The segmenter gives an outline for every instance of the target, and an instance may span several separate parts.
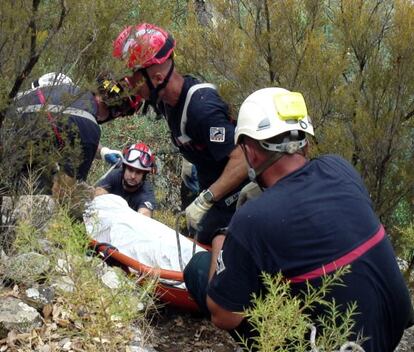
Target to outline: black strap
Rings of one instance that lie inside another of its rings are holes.
[[[108,258],[112,255],[109,253],[109,250],[111,250],[119,252],[119,250],[111,244],[110,243],[100,242],[95,245],[95,251],[102,253],[102,254],[105,260],[106,259]],[[105,249],[102,251],[98,248],[101,246],[105,246]]]
[[[151,105],[157,115],[162,115],[157,106],[159,92],[166,87],[173,72],[174,66],[174,62],[175,61],[171,60],[172,63],[168,72],[162,83],[155,87],[154,86],[152,82],[146,69],[144,68],[140,70],[144,77],[147,85],[150,91],[150,96],[147,103],[147,100],[144,105],[143,111],[144,115],[146,113],[148,109],[148,105]]]

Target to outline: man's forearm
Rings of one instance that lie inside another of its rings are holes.
[[[149,209],[145,207],[142,207],[138,209],[138,213],[139,213],[148,217],[152,217],[152,211]]]
[[[213,193],[215,201],[219,200],[238,186],[247,178],[247,164],[243,153],[241,147],[237,146],[232,152],[229,157],[227,164],[221,175],[209,188],[212,193]]]

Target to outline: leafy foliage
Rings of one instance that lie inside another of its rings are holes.
[[[6,112],[18,92],[29,88],[31,81],[49,71],[68,73],[78,85],[95,90],[95,78],[100,71],[110,69],[118,76],[126,73],[122,64],[111,59],[112,42],[123,27],[140,22],[152,22],[169,29],[177,40],[176,65],[180,72],[193,74],[218,85],[222,94],[232,107],[232,115],[236,118],[238,105],[253,91],[268,86],[280,86],[303,93],[316,129],[316,137],[313,142],[313,154],[337,153],[350,160],[361,173],[381,219],[393,235],[402,256],[412,264],[412,235],[414,184],[413,162],[414,70],[414,3],[409,0],[277,0],[249,0],[169,1],[165,0],[143,1],[124,0],[112,2],[101,0],[86,1],[68,0],[49,1],[37,0],[0,1],[0,128],[3,132],[0,147],[2,168],[0,173],[1,183],[12,182],[21,151],[38,154],[51,146],[45,137],[44,144],[31,146],[22,128],[16,139],[5,133],[10,128],[17,128],[13,121],[5,121]],[[178,210],[179,158],[169,147],[169,137],[165,122],[136,116],[104,124],[102,142],[119,149],[132,142],[143,140],[158,154],[162,166],[154,180],[162,210],[157,217],[173,225],[173,213],[165,210]],[[65,297],[62,306],[82,309],[88,294],[104,300],[95,306],[87,306],[88,313],[103,314],[104,323],[98,328],[114,332],[107,318],[114,316],[116,299],[100,287],[94,292],[83,282],[94,281],[85,270],[87,266],[73,251],[86,250],[82,230],[61,214],[49,233],[52,238],[63,240],[64,250],[76,258],[74,264],[78,284],[75,298]],[[299,336],[308,329],[306,315],[296,314],[304,307],[289,296],[282,282],[268,277],[269,289],[282,294],[269,296],[262,307],[249,313],[258,325],[278,321],[280,336],[262,334],[263,351],[274,346],[275,339]],[[19,226],[18,248],[37,248],[33,238],[43,228],[24,223]],[[338,342],[347,333],[352,315],[351,306],[341,325],[318,338],[321,345],[330,339]],[[86,328],[86,342],[99,349],[106,349],[102,335],[95,341],[98,326],[95,321]],[[90,178],[91,183],[104,173],[104,162],[97,162]],[[9,229],[14,227],[8,222],[2,229],[1,244],[12,239]],[[331,302],[332,314],[319,323],[327,326],[336,320],[337,307]],[[283,314],[296,328],[289,332],[282,318]],[[50,167],[58,156],[54,155],[43,167]],[[308,346],[306,340],[297,344],[299,349]],[[20,193],[34,193],[23,186]],[[36,178],[36,169],[28,177]],[[116,347],[119,340],[115,338],[112,345]],[[124,323],[133,317],[124,316]]]
[[[303,293],[303,297],[292,296],[290,292],[290,285],[281,274],[274,276],[264,273],[263,280],[267,293],[265,297],[254,295],[253,300],[254,305],[246,311],[246,315],[257,334],[252,347],[264,352],[271,351],[308,351],[317,348],[322,351],[331,351],[338,350],[349,338],[353,338],[351,330],[354,324],[353,318],[357,311],[356,303],[350,303],[346,309],[337,305],[334,299],[330,300],[326,298],[332,287],[343,284],[340,277],[350,272],[349,268],[344,267],[332,275],[325,276],[320,287],[316,289],[307,282],[307,290]],[[311,321],[310,312],[317,306],[323,307],[325,314],[318,317],[317,321]],[[306,339],[311,329],[317,331],[316,339]]]
[[[272,1],[233,1],[211,0],[212,19],[208,25],[200,24],[194,11],[190,12],[183,30],[178,33],[179,53],[178,59],[182,70],[192,72],[220,84],[221,91],[228,101],[236,108],[246,96],[255,90],[268,86],[280,86],[303,93],[316,129],[313,154],[327,153],[338,153],[350,160],[361,173],[373,198],[375,207],[384,222],[390,221],[391,212],[399,202],[412,196],[414,176],[410,170],[413,159],[412,137],[413,133],[414,102],[412,97],[414,72],[410,63],[414,61],[413,32],[414,4],[409,0],[386,1],[344,1],[294,0]]]

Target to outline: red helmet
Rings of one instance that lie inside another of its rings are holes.
[[[150,172],[154,172],[155,168],[155,157],[148,146],[144,143],[137,143],[128,147],[123,150],[123,154],[122,161],[124,165],[127,165],[132,167],[138,169]]]
[[[137,69],[146,68],[155,64],[160,64],[166,61],[172,54],[176,43],[172,36],[166,31],[161,28],[151,24],[144,23],[134,26],[128,26],[119,34],[113,45],[113,56],[126,61],[129,68]]]

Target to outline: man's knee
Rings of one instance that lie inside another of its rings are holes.
[[[211,259],[211,253],[207,252],[197,252],[191,259],[184,269],[184,278],[187,288],[191,291],[192,287],[196,288],[201,283],[206,280],[205,284],[207,285],[208,281],[208,275]]]
[[[197,303],[200,309],[204,314],[209,315],[209,313],[206,305],[206,301],[208,282],[208,276],[211,260],[211,253],[207,252],[200,252],[195,254],[187,265],[184,270],[184,279],[187,289],[191,295]]]

